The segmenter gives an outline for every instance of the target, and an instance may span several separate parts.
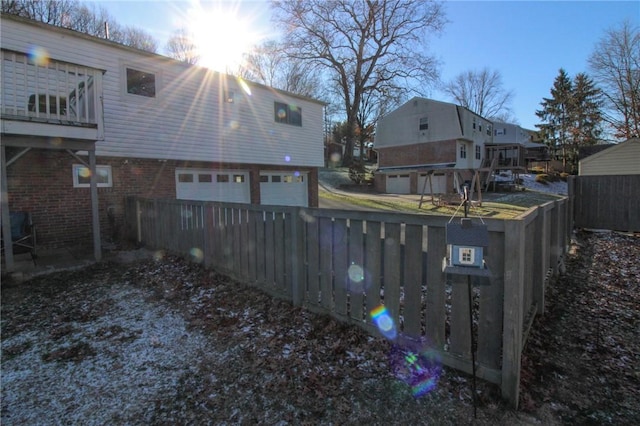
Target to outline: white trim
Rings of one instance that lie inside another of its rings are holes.
[[[97,165],[96,170],[98,177],[97,187],[113,187],[112,169],[110,165]],[[72,168],[73,188],[89,188],[91,183],[87,182],[87,183],[80,182],[80,171],[84,169],[89,177],[89,168],[82,164],[73,164]],[[101,171],[106,171],[105,175],[107,179],[107,182],[100,182]]]

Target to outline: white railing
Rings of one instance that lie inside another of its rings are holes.
[[[72,125],[76,124],[97,125],[101,115],[101,107],[99,103],[102,95],[101,91],[102,71],[80,65],[56,61],[39,61],[26,54],[5,50],[1,51],[1,80],[0,103],[3,118],[29,119],[38,119]]]

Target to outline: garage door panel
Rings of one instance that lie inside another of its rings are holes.
[[[250,203],[250,198],[249,175],[247,171],[237,170],[221,171],[184,169],[176,170],[176,198],[187,200]]]
[[[275,205],[298,206],[308,207],[308,180],[306,174],[298,174],[290,172],[269,172],[267,173],[261,173],[260,180],[260,186],[261,204],[266,205]]]
[[[433,194],[440,194],[447,193],[447,180],[445,174],[434,174],[431,178],[433,189]],[[424,189],[426,194],[430,193],[430,187],[428,181],[425,188],[424,184],[427,179],[427,175],[420,175],[418,182],[418,191],[420,192]]]
[[[386,186],[386,192],[394,194],[410,194],[410,179],[409,175],[387,175]]]

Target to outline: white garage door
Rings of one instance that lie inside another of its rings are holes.
[[[407,173],[406,175],[387,175],[386,184],[386,192],[394,194],[410,194],[410,177]]]
[[[240,170],[226,170],[222,171],[190,169],[176,169],[176,195],[177,199],[190,200],[250,203],[249,172]]]
[[[308,176],[306,173],[290,172],[261,172],[260,177],[260,184],[261,204],[268,205],[302,206],[307,208],[308,204]]]
[[[433,189],[433,194],[440,194],[447,193],[447,181],[445,173],[434,173],[431,178],[431,182]],[[427,175],[420,175],[418,181],[418,191],[421,193],[424,187],[425,194],[429,194],[431,190],[428,181],[425,188],[424,184],[427,179]]]

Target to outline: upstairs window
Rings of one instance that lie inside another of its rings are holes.
[[[275,122],[298,126],[302,126],[301,108],[295,105],[278,102],[274,102],[274,116]]]
[[[475,159],[480,160],[481,158],[481,149],[480,145],[476,145],[475,148]]]
[[[127,67],[126,70],[126,87],[127,93],[140,96],[155,98],[156,96],[156,78],[155,74]]]
[[[462,159],[466,159],[466,145],[462,144],[460,146],[460,158]]]
[[[420,118],[419,125],[419,130],[427,130],[428,128],[428,118],[426,117],[422,117],[424,118]]]

